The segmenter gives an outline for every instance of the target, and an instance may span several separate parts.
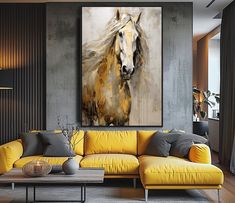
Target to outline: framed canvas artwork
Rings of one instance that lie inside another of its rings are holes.
[[[82,126],[162,126],[162,23],[162,7],[82,7],[82,91]]]

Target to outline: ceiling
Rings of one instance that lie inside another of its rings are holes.
[[[223,10],[226,6],[230,4],[233,0],[215,0],[215,2],[208,8],[206,8],[206,4],[207,5],[212,1],[210,0],[145,0],[144,2],[193,2],[194,6],[193,21],[194,19],[193,26],[193,31],[194,41],[196,41],[212,30],[219,25],[220,25],[221,21],[220,19],[213,19],[213,17]],[[34,0],[0,0],[0,4],[2,2],[8,3],[13,2],[44,2],[84,2],[87,0]],[[142,2],[144,1],[142,0],[111,0],[89,0],[89,2],[124,2],[126,1],[131,2],[135,2],[139,1]]]
[[[206,5],[212,0],[194,0],[194,13],[193,20],[194,18],[193,27],[193,32],[194,38],[196,41],[215,28],[219,25],[221,24],[221,19],[213,19],[217,14],[223,10],[226,6],[230,4],[233,0],[217,0],[208,8],[206,8]]]

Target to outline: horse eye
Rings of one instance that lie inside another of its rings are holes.
[[[121,37],[123,37],[123,33],[121,32],[119,32],[119,37],[123,38]]]

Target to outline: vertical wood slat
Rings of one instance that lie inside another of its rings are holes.
[[[34,129],[45,129],[46,120],[45,119],[46,109],[45,105],[46,101],[46,94],[45,89],[46,77],[45,79],[46,71],[45,63],[46,57],[46,11],[45,4],[0,4],[0,68],[7,69],[13,69],[13,90],[0,90],[0,144],[2,144],[18,138],[20,132],[23,132]]]

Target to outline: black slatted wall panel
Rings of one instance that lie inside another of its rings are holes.
[[[5,68],[13,70],[13,78],[14,86],[13,90],[0,90],[0,144],[2,144],[15,139],[18,138],[19,133],[33,129],[45,129],[45,105],[46,97],[45,84],[46,80],[45,76],[46,42],[45,38],[46,34],[45,27],[46,27],[45,6],[44,4],[0,4],[0,68],[5,69]]]

